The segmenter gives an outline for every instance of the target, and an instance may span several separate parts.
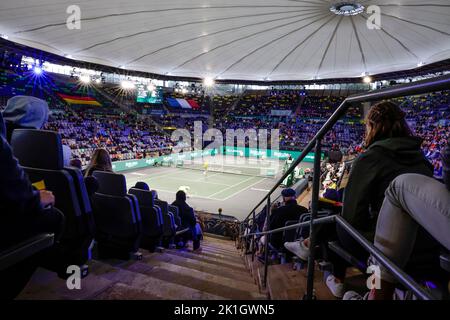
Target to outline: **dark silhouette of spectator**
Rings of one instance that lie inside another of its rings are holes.
[[[181,229],[190,228],[189,237],[193,242],[193,247],[194,251],[200,248],[200,243],[198,231],[196,227],[197,222],[193,208],[189,206],[186,202],[186,193],[180,190],[176,194],[176,200],[171,204],[178,208],[181,221]]]

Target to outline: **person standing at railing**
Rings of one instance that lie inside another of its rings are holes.
[[[421,139],[413,135],[405,119],[405,114],[395,103],[384,101],[373,105],[367,116],[366,121],[365,151],[354,161],[344,195],[342,216],[369,241],[373,241],[374,237],[378,214],[384,199],[384,194],[391,181],[401,174],[414,173],[432,177],[433,173],[432,167],[421,151]],[[333,240],[338,240],[338,244],[360,261],[367,261],[369,255],[365,249],[341,228],[337,226],[336,230],[327,228],[327,234],[321,231],[320,241]],[[342,298],[344,291],[344,283],[346,270],[348,263],[331,251],[329,255],[333,266],[333,274],[327,278],[326,283],[331,292],[337,297]],[[293,242],[284,244],[286,248],[301,258],[307,260],[309,256],[309,239]]]
[[[386,195],[378,219],[374,243],[380,251],[400,268],[404,268],[407,264],[413,251],[416,241],[420,241],[417,237],[419,227],[423,227],[435,239],[448,250],[450,249],[450,138],[442,154],[444,184],[432,178],[415,174],[407,174],[397,177],[390,185],[386,191]],[[386,268],[380,265],[381,273],[381,289],[373,289],[366,298],[373,300],[392,299],[396,281]],[[345,293],[344,299],[363,299],[359,295],[352,291]]]

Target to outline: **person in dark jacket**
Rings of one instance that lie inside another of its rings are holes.
[[[421,149],[422,140],[413,135],[405,119],[405,114],[395,103],[384,101],[373,105],[366,118],[366,131],[365,144],[366,150],[354,161],[344,195],[342,217],[368,240],[373,242],[378,215],[384,199],[384,194],[391,181],[401,174],[414,173],[432,177],[433,173],[432,166],[425,157]],[[344,291],[343,283],[347,266],[345,261],[331,252],[330,257],[333,263],[333,275],[328,277],[326,283],[331,292],[337,297],[342,298]],[[336,236],[339,244],[346,250],[359,260],[366,261],[369,255],[359,244],[338,225],[336,229],[336,235],[329,235],[331,239]],[[309,254],[309,240],[298,241],[295,250],[289,249],[302,258],[307,258]]]
[[[193,208],[188,205],[186,201],[186,193],[180,189],[176,194],[176,200],[171,204],[177,207],[181,221],[181,229],[190,228],[189,236],[193,242],[193,247],[194,251],[200,249],[200,236],[197,231],[196,225],[197,223],[195,215]]]
[[[5,136],[7,132],[0,113],[0,211],[2,214],[2,221],[0,225],[0,252],[11,246],[39,233],[46,232],[54,233],[57,239],[62,230],[63,216],[59,211],[45,208],[53,205],[55,201],[52,192],[45,190],[38,191],[33,188],[25,172],[19,165],[17,159],[13,156],[11,148],[7,141]],[[30,258],[0,272],[0,298],[14,298],[21,290],[25,285],[38,265],[34,258]]]
[[[430,177],[417,174],[407,174],[401,175],[394,179],[386,191],[386,195],[380,211],[376,229],[374,244],[379,250],[400,268],[404,268],[410,260],[414,249],[424,241],[419,237],[421,228],[425,229],[429,234],[448,250],[450,250],[450,171],[450,140],[448,140],[447,146],[441,154],[444,167],[444,184]],[[392,299],[397,280],[393,275],[373,258],[371,260],[380,267],[380,275],[381,285],[379,289],[372,289],[367,297],[371,300],[377,300]],[[440,252],[436,252],[435,258],[427,254],[426,266],[431,266],[440,264],[437,258]],[[354,299],[359,296],[353,292],[347,292],[345,298]]]
[[[287,188],[282,191],[283,205],[279,207],[272,210],[270,217],[270,221],[269,226],[270,230],[279,228],[284,227],[287,221],[298,221],[301,215],[308,212],[308,209],[302,206],[298,205],[295,192],[292,188]],[[270,243],[275,249],[279,249],[283,248],[283,233],[281,232],[271,234],[270,239]]]

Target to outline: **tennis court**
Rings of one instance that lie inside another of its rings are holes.
[[[215,172],[209,172],[204,176],[203,171],[178,168],[155,168],[153,169],[146,169],[131,173],[126,173],[128,186],[132,186],[138,181],[143,181],[148,183],[151,187],[159,192],[170,192],[174,193],[182,187],[188,187],[188,195],[191,197],[198,197],[222,201],[230,198],[234,195],[266,179],[262,177]]]
[[[239,219],[244,218],[253,207],[272,187],[276,178],[281,175],[282,165],[274,164],[272,160],[250,159],[245,162],[224,165],[220,165],[221,159],[217,156],[213,159],[204,157],[209,164],[208,171],[205,175],[203,166],[198,164],[186,163],[182,166],[175,164],[168,166],[151,167],[125,172],[128,188],[132,187],[138,181],[146,182],[152,189],[158,192],[159,198],[170,203],[175,199],[175,194],[180,188],[187,189],[188,203],[197,210],[213,213],[217,213],[218,208],[223,208],[223,214],[232,215]],[[270,171],[270,175],[266,175],[269,166],[277,172]],[[304,166],[309,167],[310,163]]]

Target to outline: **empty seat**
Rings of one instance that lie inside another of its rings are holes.
[[[136,198],[132,195],[127,194],[125,177],[124,175],[107,172],[94,171],[93,176],[98,179],[99,189],[92,197],[92,203],[94,211],[94,216],[96,228],[96,233],[95,237],[98,244],[99,254],[100,258],[115,258],[124,259],[135,258],[139,259],[141,256],[138,251],[142,233],[141,218],[139,209]]]
[[[172,205],[168,205],[168,212],[172,214],[174,216],[174,220],[177,226],[178,226],[178,231],[181,227],[181,219],[179,215],[179,211],[178,207]]]
[[[176,224],[175,219],[173,215],[169,210],[169,206],[167,202],[157,199],[155,199],[154,202],[155,206],[161,210],[163,218],[163,245],[164,247],[168,247],[174,243],[174,238],[176,234],[177,225]]]
[[[73,168],[67,169],[63,167],[63,155],[61,138],[59,134],[51,131],[24,129],[17,129],[13,133],[11,143],[14,154],[18,159],[20,164],[27,173],[31,182],[43,182],[46,189],[52,191],[56,198],[55,207],[61,210],[65,216],[65,228],[58,246],[55,246],[47,267],[58,272],[60,276],[64,276],[68,265],[84,265],[90,256],[89,249],[93,240],[92,225],[88,225],[91,218],[91,211],[81,171]]]
[[[142,234],[141,247],[149,250],[154,251],[156,247],[160,244],[163,233],[163,219],[161,211],[154,207],[153,199],[153,195],[151,191],[141,190],[142,189],[131,188],[128,193],[133,195],[137,198],[139,205],[141,215],[142,225]]]

